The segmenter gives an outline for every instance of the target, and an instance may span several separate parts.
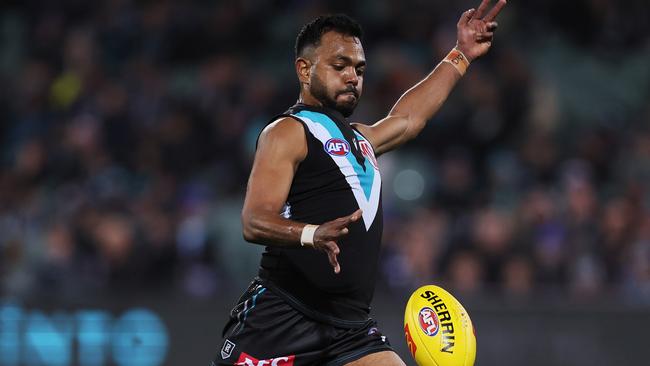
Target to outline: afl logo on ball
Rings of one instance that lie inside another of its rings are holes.
[[[419,323],[421,327],[425,334],[429,336],[434,336],[438,333],[439,329],[439,320],[436,313],[430,308],[426,307],[420,310],[419,315]]]
[[[336,138],[332,138],[327,141],[324,146],[326,152],[331,155],[336,156],[343,156],[347,155],[350,151],[350,146],[346,140]]]

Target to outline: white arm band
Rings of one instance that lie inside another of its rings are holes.
[[[313,247],[314,245],[314,238],[315,232],[318,227],[318,225],[313,225],[307,224],[309,225],[304,226],[303,230],[302,230],[300,242],[301,242],[301,246],[305,246],[305,245]]]

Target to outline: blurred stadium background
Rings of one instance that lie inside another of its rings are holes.
[[[215,355],[228,310],[255,272],[261,247],[246,244],[241,237],[239,216],[257,134],[269,118],[294,103],[298,90],[293,69],[293,40],[302,25],[320,13],[346,12],[364,25],[368,68],[364,96],[352,120],[374,121],[386,114],[398,96],[438,62],[455,43],[455,24],[462,10],[478,5],[478,0],[446,1],[232,1],[70,1],[3,0],[0,10],[0,365],[207,365]],[[649,365],[648,331],[650,325],[650,16],[648,0],[511,1],[499,18],[500,27],[491,53],[475,63],[419,140],[381,158],[386,226],[381,272],[374,304],[375,317],[407,363],[411,363],[401,331],[402,311],[409,294],[420,285],[436,282],[461,298],[476,323],[479,365]]]

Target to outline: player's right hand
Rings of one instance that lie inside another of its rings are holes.
[[[349,232],[348,226],[352,223],[358,221],[362,215],[362,210],[360,209],[351,214],[319,225],[314,234],[314,248],[326,252],[330,263],[333,267],[335,273],[339,274],[341,269],[337,259],[337,256],[340,252],[337,241],[348,234]]]
[[[478,9],[471,9],[463,13],[457,25],[457,32],[458,38],[456,47],[461,51],[468,60],[470,62],[486,53],[491,46],[495,30],[497,29],[498,24],[494,20],[499,13],[506,4],[507,0],[498,0],[491,10],[486,14],[487,9],[492,0],[483,0]]]

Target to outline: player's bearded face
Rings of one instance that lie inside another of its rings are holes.
[[[332,90],[314,73],[310,85],[310,93],[326,107],[339,111],[343,116],[348,117],[352,114],[358,103],[360,95],[359,90],[351,84],[336,90]]]

